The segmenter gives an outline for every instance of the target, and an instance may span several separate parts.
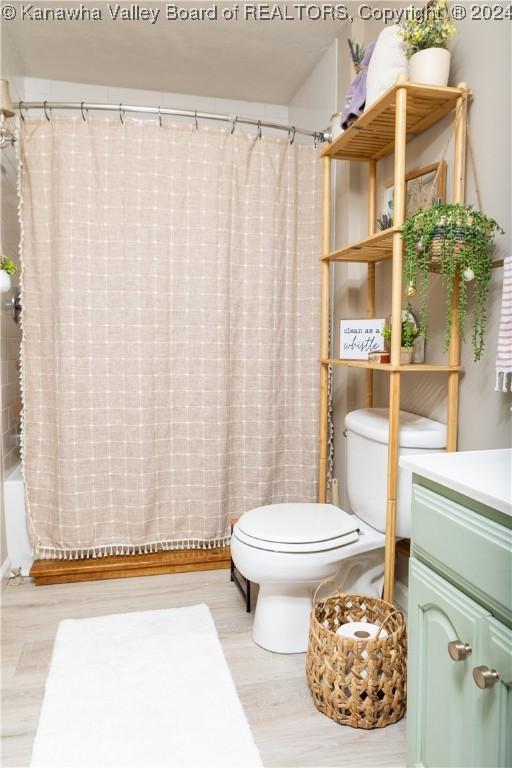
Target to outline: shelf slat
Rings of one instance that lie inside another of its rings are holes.
[[[401,229],[398,227],[391,227],[387,229],[365,237],[358,241],[349,244],[331,252],[327,255],[321,258],[322,261],[356,263],[374,263],[392,258],[393,235]],[[502,258],[491,262],[491,269],[503,267],[504,261]],[[439,263],[431,263],[428,270],[433,273],[438,273],[440,269]]]
[[[401,230],[399,227],[391,227],[387,229],[368,236],[358,241],[331,252],[322,259],[326,261],[351,262],[360,262],[373,263],[391,258],[392,254],[393,239],[393,235]]]
[[[421,373],[436,372],[463,372],[463,366],[451,366],[447,364],[431,364],[425,363],[421,364],[417,363],[395,366],[390,363],[375,363],[362,360],[321,359],[320,363],[324,365],[342,366],[365,369],[380,370],[386,372]]]
[[[394,126],[396,89],[406,87],[408,96],[407,115],[407,142],[440,120],[455,108],[457,99],[464,92],[461,88],[445,87],[437,87],[406,82],[395,84],[389,89],[345,131],[323,150],[322,155],[337,159],[364,161],[383,158],[394,151]]]

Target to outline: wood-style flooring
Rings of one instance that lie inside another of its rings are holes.
[[[318,712],[312,703],[304,673],[305,655],[274,655],[256,646],[251,639],[252,614],[246,614],[242,596],[229,580],[229,571],[222,570],[36,587],[28,579],[20,586],[10,585],[2,593],[2,767],[28,766],[56,631],[60,620],[206,603],[212,612],[227,661],[265,766],[339,766],[343,768],[397,767],[405,765],[405,721],[383,729],[367,731],[340,726]]]

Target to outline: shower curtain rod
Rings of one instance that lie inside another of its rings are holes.
[[[286,131],[292,144],[296,134],[310,137],[316,142],[325,142],[329,140],[329,131],[312,131],[292,126],[252,118],[193,110],[183,110],[167,108],[117,104],[110,104],[86,102],[29,102],[21,101],[17,105],[23,120],[23,112],[32,109],[39,109],[44,111],[46,117],[49,121],[52,109],[65,110],[77,110],[81,112],[82,118],[86,122],[88,111],[109,111],[118,112],[121,122],[123,122],[125,113],[144,113],[156,115],[162,125],[162,116],[175,116],[188,117],[195,121],[196,128],[199,119],[212,120],[231,123],[232,127],[231,132],[235,130],[237,124],[246,125],[253,125],[257,127],[260,137],[262,128]]]

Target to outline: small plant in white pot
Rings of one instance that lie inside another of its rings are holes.
[[[456,27],[452,24],[445,0],[436,0],[421,10],[408,8],[398,34],[402,37],[406,54],[409,59],[409,78],[410,82],[439,86],[447,86],[449,78],[451,55],[447,48],[450,40],[456,32]]]
[[[401,334],[401,344],[400,365],[406,365],[412,363],[414,354],[414,344],[421,332],[413,323],[406,319],[402,321]],[[390,350],[392,333],[392,329],[390,325],[385,325],[382,331],[382,335],[384,339],[387,350]]]
[[[11,276],[16,273],[16,268],[12,260],[8,259],[3,253],[0,257],[0,293],[4,293],[10,290],[11,286]]]

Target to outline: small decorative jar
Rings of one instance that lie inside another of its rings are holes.
[[[341,112],[334,112],[331,117],[331,142],[335,140],[342,132],[343,134],[343,129],[341,125]]]

